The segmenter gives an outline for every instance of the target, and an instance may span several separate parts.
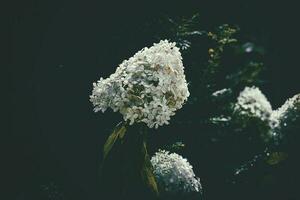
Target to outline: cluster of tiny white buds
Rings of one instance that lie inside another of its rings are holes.
[[[267,138],[264,138],[268,140],[271,138],[278,140],[277,139],[282,136],[280,132],[282,127],[286,125],[285,121],[289,118],[297,118],[297,116],[300,116],[300,93],[291,98],[286,101],[282,106],[275,110],[273,110],[270,103],[265,96],[260,90],[259,88],[252,86],[254,87],[246,87],[240,94],[234,107],[234,111],[240,115],[254,117],[258,118],[267,123],[270,129],[268,133],[266,134]]]
[[[245,87],[245,89],[241,92],[240,93],[237,99],[237,101],[234,107],[235,111],[242,115],[246,115],[254,117],[258,117],[264,121],[268,120],[270,117],[272,112],[272,108],[270,103],[260,89],[254,86],[250,87]]]
[[[300,94],[298,94],[290,98],[280,107],[272,112],[271,119],[275,128],[280,128],[280,126],[284,126],[287,125],[283,122],[289,117],[297,117],[291,114],[294,112],[296,112],[299,116],[300,114]]]
[[[180,194],[192,192],[201,192],[202,188],[201,185],[200,180],[194,173],[193,168],[187,160],[181,156],[175,153],[171,153],[164,150],[160,150],[150,159],[154,169],[154,174],[158,183],[163,191],[168,193],[175,194]]]

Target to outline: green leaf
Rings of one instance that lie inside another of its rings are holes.
[[[288,155],[286,153],[282,152],[274,152],[272,153],[271,153],[266,162],[270,165],[275,165],[287,159]]]
[[[153,168],[147,151],[146,144],[147,143],[143,142],[142,150],[143,162],[141,171],[141,175],[143,180],[146,184],[157,196],[159,195],[158,188],[155,177],[153,173]]]
[[[125,135],[126,129],[125,124],[121,122],[121,123],[118,124],[112,133],[108,138],[104,145],[103,154],[103,159],[105,159],[111,150],[113,146],[118,139],[123,139],[124,135]]]

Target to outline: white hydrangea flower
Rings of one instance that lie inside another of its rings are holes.
[[[275,128],[279,128],[283,121],[288,118],[290,113],[297,110],[300,112],[300,94],[298,94],[290,98],[280,107],[272,112],[271,117],[271,119],[273,123],[273,127]]]
[[[149,128],[153,127],[157,128],[164,124],[168,124],[171,116],[174,115],[176,110],[180,109],[189,96],[189,93],[185,77],[181,54],[175,44],[165,40],[155,44],[149,48],[146,47],[138,52],[131,58],[122,62],[116,70],[110,77],[105,79],[101,78],[98,82],[93,84],[94,88],[89,100],[93,103],[95,112],[100,111],[104,112],[109,106],[114,112],[118,111],[122,114],[125,121],[129,121],[131,125],[136,122],[145,122]]]
[[[154,170],[154,174],[156,178],[158,183],[165,192],[175,194],[182,194],[192,192],[201,192],[202,187],[201,186],[200,179],[196,177],[192,168],[192,167],[186,159],[179,155],[175,153],[170,153],[164,150],[160,150],[151,158],[151,162]]]
[[[234,107],[234,111],[239,112],[239,114],[248,116],[257,117],[263,120],[264,121],[268,121],[270,118],[272,112],[272,108],[270,103],[265,96],[260,90],[260,89],[254,86],[250,87],[245,87],[245,89],[241,92],[240,93],[238,97],[237,102]]]

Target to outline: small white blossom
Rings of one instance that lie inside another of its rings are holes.
[[[168,124],[171,116],[174,115],[176,110],[180,109],[189,96],[189,93],[185,77],[181,54],[175,44],[165,40],[155,44],[149,48],[146,47],[138,52],[131,58],[122,62],[116,70],[110,77],[105,79],[101,78],[97,83],[94,83],[94,88],[89,100],[93,103],[95,112],[100,111],[104,112],[109,107],[115,111],[119,111],[123,116],[124,120],[129,121],[131,125],[136,122],[144,122],[151,128],[160,126],[164,124]]]
[[[218,117],[209,118],[211,119],[209,120],[213,123],[227,122],[231,120],[231,117],[226,117],[220,116]]]
[[[252,86],[254,87],[245,87],[245,89],[240,93],[238,97],[237,102],[234,107],[234,111],[239,112],[239,114],[253,117],[257,117],[263,120],[264,121],[268,121],[270,117],[272,112],[272,108],[270,103],[265,96],[260,90],[259,88]]]
[[[150,159],[154,169],[154,174],[156,178],[158,183],[165,192],[175,194],[179,194],[193,192],[201,192],[202,187],[201,186],[200,179],[196,177],[192,168],[192,167],[186,159],[179,155],[175,153],[170,153],[164,150],[160,150]]]
[[[225,88],[214,92],[212,95],[214,97],[218,97],[223,95],[227,93],[231,93],[231,89],[229,88]]]

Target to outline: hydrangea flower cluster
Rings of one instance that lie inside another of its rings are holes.
[[[234,111],[240,115],[254,117],[258,118],[265,122],[269,126],[269,131],[263,136],[267,141],[271,139],[276,143],[282,136],[282,128],[293,121],[300,119],[300,94],[298,94],[293,97],[289,99],[279,108],[275,110],[272,110],[271,104],[259,89],[253,86],[254,87],[246,87],[240,94],[238,98],[237,102],[234,107]]]
[[[100,111],[104,112],[108,108],[118,111],[122,114],[125,121],[129,121],[131,125],[136,122],[145,122],[149,128],[157,128],[164,124],[168,124],[171,116],[174,115],[176,110],[180,109],[189,96],[189,93],[185,77],[181,54],[175,43],[171,43],[166,40],[163,40],[149,48],[146,47],[139,51],[131,58],[122,62],[116,70],[110,77],[105,79],[101,78],[98,82],[93,84],[94,88],[89,100],[93,103],[95,112]]]
[[[300,94],[298,94],[290,98],[280,107],[276,110],[273,111],[271,117],[272,120],[275,128],[280,128],[280,126],[285,125],[284,122],[290,117],[294,119],[296,119],[296,116],[293,115],[297,114],[300,115]]]
[[[163,191],[168,193],[175,194],[182,194],[192,192],[201,192],[202,187],[201,186],[200,179],[196,177],[192,168],[192,167],[186,159],[179,155],[175,153],[170,153],[164,150],[160,150],[150,159],[154,169],[154,174],[156,178],[158,183],[161,187]]]
[[[238,112],[239,114],[253,117],[257,117],[263,120],[263,121],[267,121],[269,120],[272,113],[272,108],[270,103],[260,89],[254,86],[250,87],[245,87],[245,88],[239,95],[237,99],[237,102],[234,107],[234,111]]]

